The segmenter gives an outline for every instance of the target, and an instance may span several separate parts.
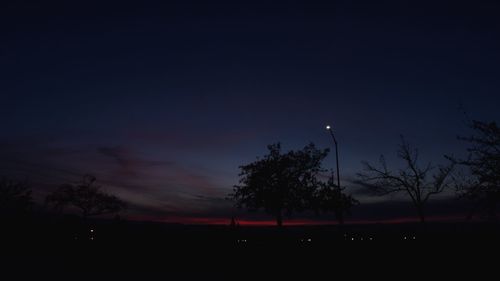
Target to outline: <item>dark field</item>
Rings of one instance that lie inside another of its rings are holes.
[[[369,273],[375,276],[394,274],[393,270],[413,270],[412,275],[418,276],[427,272],[448,272],[449,266],[456,268],[451,272],[458,273],[457,269],[474,273],[474,268],[482,268],[481,273],[495,268],[500,227],[496,224],[479,223],[417,224],[321,226],[267,227],[241,227],[168,224],[101,220],[102,221],[37,223],[20,226],[11,225],[3,230],[3,273],[21,279],[35,277],[53,278],[65,280],[76,279],[124,279],[139,280],[167,276],[182,280],[204,278],[263,278],[271,274],[295,277],[318,277],[327,274],[348,274],[353,277]],[[350,271],[353,266],[361,269]]]

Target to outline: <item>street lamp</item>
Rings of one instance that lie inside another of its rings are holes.
[[[332,127],[329,125],[327,125],[325,129],[329,131],[335,145],[336,161],[337,178],[338,188],[340,188],[340,181],[339,166],[338,149],[338,144],[336,139],[333,133]]]

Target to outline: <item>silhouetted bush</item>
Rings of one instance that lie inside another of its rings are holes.
[[[340,224],[344,224],[345,215],[349,214],[352,207],[360,203],[349,194],[343,192],[345,188],[343,188],[335,184],[333,175],[332,175],[327,182],[320,182],[318,187],[315,192],[314,195],[311,208],[318,213],[327,213],[332,212]]]

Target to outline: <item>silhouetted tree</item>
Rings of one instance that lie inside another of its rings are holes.
[[[360,203],[350,195],[343,192],[345,188],[343,188],[338,186],[335,182],[334,178],[332,173],[332,175],[327,182],[321,182],[318,188],[315,193],[312,204],[312,208],[318,213],[327,213],[332,212],[341,226],[344,222],[345,215],[349,214],[351,208],[355,205]]]
[[[30,212],[33,205],[32,193],[30,188],[26,183],[12,180],[3,177],[0,181],[0,217],[8,219],[13,219],[25,215]]]
[[[359,180],[358,183],[373,190],[379,195],[386,195],[394,193],[403,193],[409,196],[413,204],[417,211],[418,216],[421,222],[425,222],[425,206],[431,196],[438,194],[451,185],[450,176],[454,166],[454,163],[444,166],[437,166],[437,172],[430,162],[422,169],[418,163],[418,151],[412,149],[402,136],[402,141],[398,151],[398,157],[404,161],[404,167],[394,171],[388,169],[384,156],[380,156],[380,167],[376,167],[367,162],[363,162],[364,168],[364,173],[358,173]]]
[[[474,205],[469,215],[470,219],[476,212],[485,212],[489,219],[496,219],[497,207],[500,202],[500,129],[494,121],[489,123],[478,121],[472,121],[470,126],[474,131],[474,135],[467,137],[459,137],[459,139],[468,142],[470,146],[467,150],[470,156],[465,160],[459,160],[448,157],[456,163],[462,165],[468,169],[469,176],[461,179],[457,184],[457,189],[460,197],[466,198],[472,201]]]
[[[318,149],[312,143],[306,146],[301,150],[282,153],[281,148],[281,144],[268,145],[269,153],[261,159],[258,159],[254,162],[240,167],[240,185],[235,185],[230,198],[236,201],[236,206],[240,208],[245,207],[251,210],[263,209],[267,213],[275,216],[278,227],[283,225],[283,215],[289,216],[294,212],[299,212],[307,208],[314,195],[314,191],[318,187],[317,174],[323,170],[321,166],[322,160],[327,156],[329,149],[324,150]]]
[[[67,206],[73,206],[80,210],[83,218],[87,218],[93,216],[116,213],[122,210],[126,207],[125,203],[115,196],[106,193],[100,190],[100,186],[96,185],[96,178],[87,174],[80,183],[74,184],[65,184],[46,197],[46,202],[51,205],[56,209],[60,211]]]

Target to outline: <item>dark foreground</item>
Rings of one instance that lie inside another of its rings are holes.
[[[137,280],[165,280],[236,279],[247,278],[267,280],[278,274],[278,280],[290,277],[317,280],[326,275],[331,277],[348,275],[350,279],[369,275],[373,278],[383,277],[401,279],[420,277],[434,278],[438,273],[448,277],[456,274],[464,277],[469,274],[476,279],[490,271],[496,272],[498,266],[500,231],[498,224],[471,223],[451,224],[360,225],[285,227],[281,229],[266,227],[192,226],[109,221],[91,221],[83,223],[56,222],[18,226],[12,225],[2,229],[1,276],[10,276],[6,280]]]

